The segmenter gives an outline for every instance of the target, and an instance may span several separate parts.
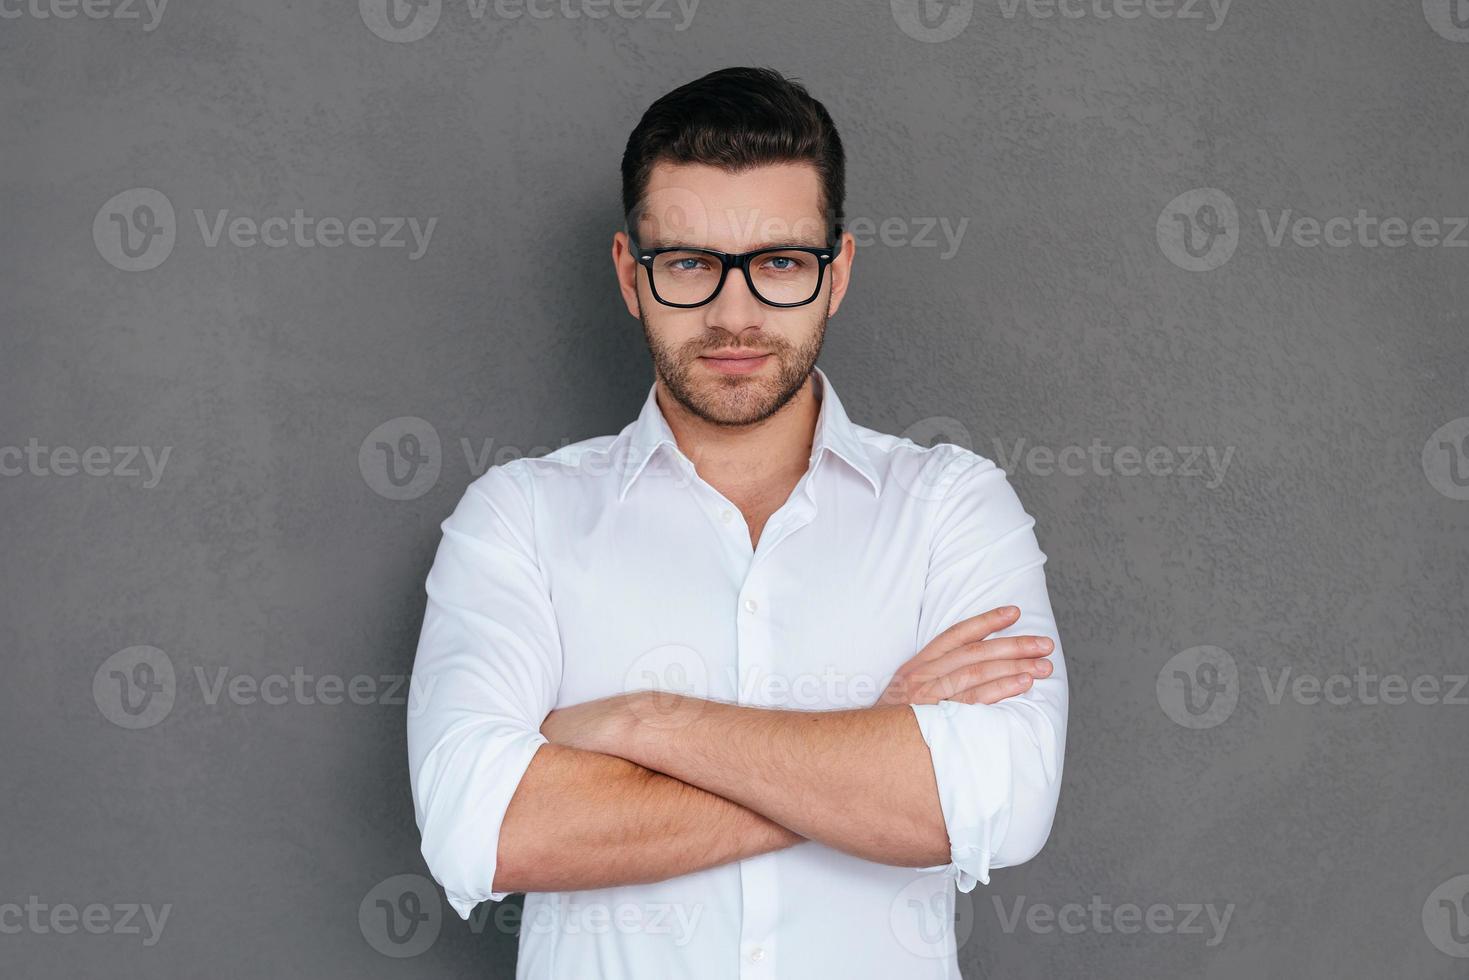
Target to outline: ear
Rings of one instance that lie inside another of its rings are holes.
[[[843,232],[838,248],[838,253],[831,262],[828,271],[831,281],[831,290],[828,308],[828,316],[834,315],[839,307],[850,283],[852,267],[855,257],[855,241],[851,232]]]
[[[630,315],[637,319],[641,318],[641,299],[639,291],[639,266],[633,254],[630,239],[624,230],[614,234],[612,245],[612,257],[614,269],[625,304]]]

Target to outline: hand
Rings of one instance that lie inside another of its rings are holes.
[[[612,755],[624,737],[631,715],[629,711],[630,695],[614,695],[550,711],[540,727],[541,733],[554,744]]]
[[[1047,637],[1025,636],[987,638],[989,634],[1014,624],[1020,616],[1019,608],[1008,605],[959,622],[938,635],[896,672],[877,704],[932,704],[944,699],[970,704],[992,704],[1027,691],[1036,677],[1048,677],[1055,668],[1044,658],[1054,650],[1054,643]]]

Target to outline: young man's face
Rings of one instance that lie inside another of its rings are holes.
[[[714,300],[689,310],[665,305],[652,295],[645,268],[636,263],[626,234],[619,232],[614,238],[613,255],[628,311],[642,322],[657,375],[676,400],[694,415],[716,425],[743,426],[768,418],[795,395],[810,374],[820,350],[828,317],[835,313],[846,290],[855,249],[851,234],[844,234],[815,299],[807,305],[788,308],[769,306],[754,295],[740,271],[732,268]],[[830,223],[820,208],[820,181],[812,164],[772,164],[734,175],[709,165],[658,163],[652,171],[641,211],[634,215],[634,229],[645,249],[678,244],[738,253],[776,245],[829,246]],[[664,295],[665,267],[655,272]],[[776,272],[789,265],[777,262]]]

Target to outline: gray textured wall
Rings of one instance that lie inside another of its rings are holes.
[[[1468,127],[1469,3],[1338,0],[1227,5],[1097,0],[1063,8],[1003,0],[916,11],[912,5],[559,0],[557,7],[432,0],[401,30],[374,0],[329,3],[0,0],[0,266],[0,503],[6,677],[0,687],[0,974],[21,977],[510,977],[517,901],[462,924],[424,885],[405,767],[403,697],[439,522],[485,464],[621,428],[652,381],[640,333],[618,300],[606,252],[618,222],[617,165],[626,135],[653,97],[725,64],[769,64],[804,80],[835,114],[850,154],[849,209],[861,238],[853,288],[821,359],[856,420],[882,430],[960,442],[1006,466],[1038,524],[1073,681],[1071,734],[1061,812],[1046,852],[959,902],[967,977],[1451,977],[1469,972],[1466,587],[1469,583]],[[403,910],[417,888],[424,917],[412,936],[389,935],[380,900]],[[423,462],[403,487],[388,479],[378,444],[413,449]]]

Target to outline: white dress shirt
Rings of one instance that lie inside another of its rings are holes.
[[[1054,672],[1023,694],[992,705],[940,704],[911,706],[930,754],[951,847],[950,864],[920,869],[881,865],[811,842],[655,883],[572,892],[526,894],[517,978],[957,978],[955,893],[1036,855],[1049,835],[1059,793],[1067,714],[1066,671],[1032,523],[1001,470],[988,459],[947,443],[930,448],[851,423],[825,373],[816,369],[819,413],[808,470],[765,526],[754,549],[741,511],[699,476],[679,448],[650,388],[639,417],[621,431],[494,467],[473,482],[442,527],[443,537],[427,581],[428,600],[414,668],[408,742],[411,782],[424,859],[456,911],[466,919],[478,902],[507,896],[492,889],[501,823],[517,783],[545,738],[538,728],[551,709],[652,686],[742,704],[815,710],[872,706],[897,668],[951,624],[1001,605],[1019,605],[1020,621],[998,635],[1037,634],[1055,640]]]

